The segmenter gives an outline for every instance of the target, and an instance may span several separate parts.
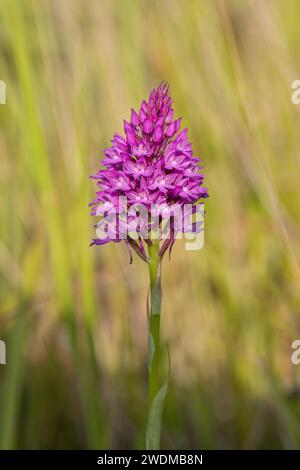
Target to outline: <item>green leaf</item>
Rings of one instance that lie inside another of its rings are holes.
[[[161,426],[164,403],[168,387],[168,381],[166,381],[159,390],[152,403],[150,409],[147,428],[146,439],[146,450],[156,450],[160,448],[160,442]]]

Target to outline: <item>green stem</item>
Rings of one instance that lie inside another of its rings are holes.
[[[149,257],[150,297],[150,307],[148,323],[148,345],[149,351],[148,374],[148,382],[149,414],[154,400],[158,393],[161,387],[160,378],[160,320],[162,296],[161,283],[161,259],[158,255],[159,247],[159,242],[153,242],[149,249]],[[160,439],[160,422],[159,424],[159,429],[156,429],[156,434]]]

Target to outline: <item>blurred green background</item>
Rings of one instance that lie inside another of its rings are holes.
[[[169,82],[177,116],[182,114],[196,153],[203,159],[210,196],[206,203],[205,247],[202,251],[187,252],[182,242],[176,242],[171,262],[164,260],[162,333],[170,348],[172,375],[164,416],[163,447],[173,449],[201,448],[206,449],[231,448],[300,448],[300,366],[291,365],[291,341],[300,338],[300,225],[299,171],[300,167],[300,108],[291,103],[291,81],[300,78],[300,3],[296,0],[251,1],[201,0],[0,0],[0,79],[7,83],[6,105],[0,105],[0,193],[0,338],[7,343],[7,365],[0,365],[0,448],[112,448],[142,448],[144,444],[147,357],[146,324],[147,267],[137,257],[130,266],[125,246],[88,247],[94,232],[88,206],[96,188],[87,177],[99,167],[103,152],[114,131],[122,132],[122,121],[162,79]]]

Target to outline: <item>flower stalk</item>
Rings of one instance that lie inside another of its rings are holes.
[[[149,273],[150,281],[148,314],[148,347],[149,351],[148,368],[148,418],[146,438],[146,450],[156,450],[160,449],[161,431],[161,427],[164,404],[168,386],[168,378],[162,382],[160,369],[161,363],[160,332],[160,323],[162,296],[161,281],[161,270],[162,258],[160,254],[159,241],[153,241],[149,246]]]
[[[160,321],[162,297],[161,280],[161,259],[159,255],[159,242],[153,242],[149,248],[149,263],[150,293],[149,300],[150,298],[148,325],[148,348],[149,352],[148,369],[148,383],[149,405],[151,408],[151,405],[160,388]]]

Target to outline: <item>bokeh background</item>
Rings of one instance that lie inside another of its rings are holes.
[[[127,449],[144,447],[147,355],[146,326],[147,267],[137,257],[130,266],[125,246],[88,247],[95,230],[88,206],[96,188],[88,178],[100,165],[102,154],[114,131],[122,132],[122,121],[161,80],[169,81],[177,115],[183,115],[196,153],[203,159],[210,196],[206,203],[205,247],[202,251],[187,252],[182,241],[176,243],[171,261],[164,259],[162,335],[171,352],[171,380],[164,417],[163,447],[173,449],[192,448],[287,449],[300,447],[300,366],[291,365],[291,342],[300,338],[300,194],[299,190],[300,150],[300,108],[291,103],[291,82],[300,78],[300,6],[297,0],[236,1],[170,0],[0,0],[0,78],[6,82],[8,103],[0,106],[0,221],[0,338],[7,343],[7,365],[0,365],[0,448],[57,449],[96,448]]]

